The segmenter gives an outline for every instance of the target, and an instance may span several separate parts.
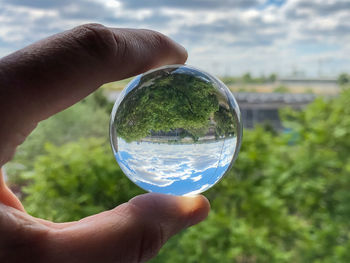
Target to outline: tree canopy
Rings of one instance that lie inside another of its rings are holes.
[[[342,86],[342,85],[346,85],[350,83],[350,75],[345,73],[343,73],[339,75],[337,81],[338,84]]]
[[[208,130],[210,126],[216,127],[215,121],[219,123],[216,132],[218,136],[229,135],[233,135],[237,126],[234,117],[225,104],[220,104],[218,91],[213,84],[198,77],[192,75],[180,74],[171,74],[149,80],[141,80],[140,87],[137,87],[127,94],[117,110],[115,120],[116,131],[118,135],[127,141],[136,141],[148,136],[153,132],[168,132],[172,130],[180,129],[184,130],[195,138],[200,136]],[[149,85],[144,83],[148,81]]]

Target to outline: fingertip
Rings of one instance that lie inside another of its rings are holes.
[[[181,45],[169,37],[157,31],[146,29],[120,29],[110,28],[115,35],[123,38],[128,45],[126,47],[128,51],[127,54],[139,54],[136,56],[130,56],[132,63],[129,64],[134,67],[137,65],[136,70],[137,74],[147,71],[151,69],[166,65],[177,64],[183,64],[186,62],[188,55],[186,49]]]
[[[179,59],[179,64],[184,64],[187,60],[188,56],[188,52],[187,52],[186,48],[179,43],[174,41],[174,43],[177,47],[179,54],[180,54]]]
[[[191,226],[196,224],[202,221],[207,217],[210,210],[210,204],[207,198],[202,195],[188,196],[177,196],[154,193],[148,193],[133,198],[128,202],[143,209],[150,211],[155,214],[161,214],[165,215],[170,218],[178,218],[180,221],[185,222],[185,226]]]
[[[188,203],[188,207],[186,211],[188,215],[190,226],[197,224],[206,219],[209,213],[210,209],[210,203],[208,199],[205,196],[201,195],[197,195],[193,196],[181,197]]]
[[[166,36],[165,36],[172,44],[174,46],[173,50],[175,51],[175,55],[173,57],[174,60],[173,64],[184,64],[187,60],[188,56],[188,52],[187,52],[186,48],[179,43],[173,40]]]
[[[162,50],[162,49],[166,51],[168,58],[174,60],[173,64],[184,64],[186,61],[188,57],[188,53],[185,47],[171,38],[167,36],[160,32],[152,30],[146,29],[138,29],[141,31],[145,32],[149,39],[154,38],[158,49],[158,50]]]
[[[3,204],[14,208],[19,210],[23,212],[25,212],[23,205],[21,203],[17,197],[6,185],[4,179],[2,175],[1,166],[0,169],[0,203],[4,203]]]

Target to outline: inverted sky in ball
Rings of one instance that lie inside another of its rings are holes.
[[[207,73],[191,67],[182,65],[171,65],[154,70],[138,76],[130,82],[120,95],[115,104],[111,115],[110,134],[113,152],[118,163],[125,174],[138,186],[150,192],[154,192],[177,195],[191,195],[203,192],[211,187],[222,178],[232,165],[237,156],[241,144],[242,130],[239,108],[232,94],[222,82]]]

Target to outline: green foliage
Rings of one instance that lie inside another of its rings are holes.
[[[269,81],[267,82],[275,82],[277,79],[277,74],[273,73],[271,74],[270,74],[267,80]]]
[[[104,84],[101,88],[104,90],[111,91],[119,91],[123,90],[132,79],[133,78],[128,78],[126,79],[125,79],[117,81]]]
[[[247,87],[241,86],[240,86],[238,90],[238,92],[247,92],[249,91],[245,88]]]
[[[273,90],[273,92],[278,93],[289,93],[289,89],[285,86],[283,85],[281,85],[277,87]]]
[[[38,126],[26,140],[23,144],[18,147],[16,154],[13,160],[5,166],[9,175],[10,183],[23,183],[27,180],[22,177],[22,171],[33,170],[33,165],[36,157],[45,153],[44,145],[49,142],[55,145],[61,145],[65,143],[78,140],[79,138],[98,137],[108,138],[109,110],[111,106],[104,98],[101,91],[99,91],[94,93],[82,101],[67,109],[40,123]]]
[[[99,89],[86,98],[82,100],[81,104],[88,104],[89,108],[96,110],[104,109],[105,111],[108,115],[111,113],[114,103],[111,102],[107,100],[107,98],[104,93],[102,89]]]
[[[32,178],[32,183],[23,189],[27,195],[24,202],[28,212],[47,219],[61,222],[74,220],[112,208],[119,204],[143,192],[133,184],[130,180],[125,177],[115,161],[109,144],[103,139],[97,139],[91,138],[69,143],[62,146],[55,146],[52,144],[46,144],[45,149],[47,154],[37,158],[33,171],[25,173],[25,178]]]
[[[318,99],[302,111],[284,110],[282,114],[285,125],[291,131],[283,134],[276,134],[260,127],[245,132],[241,151],[237,160],[230,173],[220,182],[205,194],[211,201],[212,210],[207,220],[171,239],[152,262],[231,262],[241,263],[246,262],[315,262],[319,263],[338,262],[350,262],[350,169],[350,89],[344,89],[341,95],[333,99]],[[34,181],[24,190],[28,195],[25,200],[26,208],[34,215],[59,221],[68,220],[75,220],[87,215],[111,208],[140,192],[121,172],[114,159],[106,139],[84,139],[59,146],[45,145],[46,155],[34,159],[34,168],[24,174]]]
[[[153,262],[349,262],[350,258],[348,251],[350,247],[350,190],[350,104],[350,90],[345,90],[338,99],[325,101],[319,98],[303,112],[287,111],[283,113],[287,126],[293,129],[291,133],[276,136],[260,128],[253,131],[246,131],[240,155],[230,174],[206,194],[211,201],[213,210],[208,220],[172,239]]]
[[[222,77],[221,80],[224,84],[229,85],[235,84],[235,83],[239,82],[239,79],[235,77],[231,77],[225,76],[226,77]]]
[[[132,141],[136,141],[148,136],[153,132],[168,132],[174,130],[185,130],[196,140],[208,130],[211,124],[210,119],[220,122],[220,127],[216,132],[217,136],[228,135],[233,135],[235,132],[234,120],[232,114],[219,103],[220,95],[212,84],[197,77],[190,75],[171,74],[152,81],[149,85],[137,88],[128,93],[120,105],[116,114],[116,130],[118,135],[128,142]],[[142,80],[143,84],[150,80]]]
[[[232,114],[229,110],[228,110],[223,107],[219,106],[219,110],[214,113],[214,119],[216,123],[216,127],[215,131],[217,137],[222,136],[233,136],[236,132],[237,134],[237,128],[234,124],[238,122],[234,118]]]
[[[350,84],[350,75],[345,73],[343,73],[339,75],[337,81],[338,84],[342,86],[345,85]]]
[[[274,73],[270,74],[267,78],[265,75],[261,75],[260,77],[251,77],[253,76],[249,73],[245,73],[240,77],[236,77],[226,76],[221,78],[222,81],[227,85],[231,85],[239,83],[248,84],[259,84],[272,83],[276,82],[277,78],[277,75]]]
[[[252,83],[253,81],[253,80],[250,73],[245,73],[242,77],[242,81],[245,83]]]
[[[308,94],[314,94],[314,92],[312,88],[308,87],[309,88],[305,88],[303,93]]]

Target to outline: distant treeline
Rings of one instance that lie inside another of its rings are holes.
[[[241,76],[236,77],[230,76],[226,76],[221,78],[221,79],[226,85],[239,84],[243,83],[248,84],[257,84],[272,83],[276,81],[277,79],[277,74],[273,73],[268,76],[263,75],[259,77],[253,77],[250,73],[246,73]]]
[[[278,75],[274,73],[271,74],[267,76],[263,75],[262,75],[258,77],[253,77],[250,73],[246,73],[241,76],[227,76],[221,77],[221,79],[226,85],[239,84],[257,84],[274,83],[278,79]],[[344,73],[340,73],[337,79],[337,83],[342,86],[343,85],[345,85],[350,84],[350,74]]]

